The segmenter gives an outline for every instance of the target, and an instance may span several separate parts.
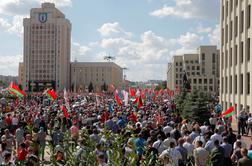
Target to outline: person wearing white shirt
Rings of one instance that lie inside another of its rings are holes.
[[[206,141],[207,141],[204,147],[210,154],[212,150],[215,146],[214,147],[214,142],[211,138],[210,140],[210,136],[208,135],[206,135]]]
[[[204,125],[200,127],[201,133],[204,135],[207,131],[208,129],[207,122],[204,122]]]
[[[160,154],[159,158],[162,160],[164,165],[167,166],[177,166],[179,165],[178,162],[181,158],[182,160],[182,156],[179,151],[175,149],[175,145],[174,142],[171,142],[170,144],[170,148],[169,148],[166,150],[165,150]],[[164,160],[166,159],[168,158],[168,160]]]
[[[223,138],[222,137],[219,133],[219,131],[220,130],[216,129],[213,131],[215,132],[211,137],[210,139],[213,141],[218,140],[220,144],[221,143],[223,142]]]
[[[247,146],[244,140],[241,139],[241,135],[237,135],[236,139],[237,139],[235,143],[234,144],[233,150],[234,149],[238,148],[237,147],[237,142],[240,141],[241,143],[241,148],[247,148]]]
[[[167,148],[165,148],[162,140],[162,136],[160,135],[158,135],[157,138],[158,140],[153,143],[152,147],[158,150],[159,155],[160,154]]]
[[[170,126],[168,125],[163,128],[163,133],[164,131],[165,135],[168,133],[169,133],[174,129]]]
[[[188,154],[188,158],[189,157],[193,156],[194,145],[191,143],[191,139],[188,135],[188,137],[186,137],[186,142],[184,142],[183,147],[187,149]]]
[[[252,118],[251,114],[248,115],[247,126],[247,135],[249,135],[249,130],[251,133],[251,138],[252,136]]]
[[[196,148],[196,143],[197,141],[201,141],[203,144],[204,147],[206,142],[204,136],[201,134],[195,138],[193,142],[193,144]]]
[[[173,142],[175,145],[176,147],[176,140],[174,138],[170,137],[170,133],[167,133],[166,136],[167,137],[163,142],[164,147],[169,148],[170,147],[170,143]]]

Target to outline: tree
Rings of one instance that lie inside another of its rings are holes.
[[[101,86],[101,90],[106,92],[108,89],[108,85],[104,82],[105,83]]]
[[[176,107],[179,112],[182,112],[184,110],[185,102],[187,95],[188,94],[184,88],[182,88],[180,92],[175,98]]]
[[[195,121],[201,124],[208,121],[211,115],[211,113],[208,107],[209,102],[211,102],[208,93],[206,93],[196,90],[194,90],[186,96],[186,100],[184,100],[184,104],[182,112],[182,116],[186,119],[188,119],[191,121]]]
[[[94,90],[94,88],[92,83],[91,81],[88,87],[89,93],[93,92]]]

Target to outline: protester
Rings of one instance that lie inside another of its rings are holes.
[[[105,92],[98,95],[93,93],[68,93],[67,97],[59,93],[58,98],[54,100],[49,99],[41,94],[30,94],[13,107],[12,111],[7,113],[0,114],[1,141],[0,162],[4,165],[19,165],[21,164],[30,166],[42,165],[50,160],[50,165],[87,165],[91,163],[94,165],[121,165],[125,166],[130,165],[147,165],[147,161],[153,165],[162,164],[166,166],[183,166],[188,165],[204,166],[209,164],[214,165],[242,165],[250,163],[251,151],[246,152],[246,143],[240,134],[236,136],[231,127],[223,123],[224,119],[214,112],[208,122],[201,123],[191,119],[183,119],[176,107],[176,102],[171,100],[165,101],[163,96],[158,96],[154,101],[151,95],[141,95],[145,101],[142,101],[142,105],[138,106],[139,101],[133,104],[134,101],[128,101],[128,104],[120,104],[114,99],[114,95]],[[249,113],[247,123],[247,132],[251,131],[250,120],[251,116]],[[119,163],[114,164],[111,159],[116,156],[121,156]],[[7,104],[11,105],[12,101],[5,99]],[[67,163],[74,158],[76,163]],[[5,110],[3,101],[2,107],[2,111]]]

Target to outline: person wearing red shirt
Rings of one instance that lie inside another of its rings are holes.
[[[18,160],[21,161],[25,161],[26,157],[28,153],[28,152],[26,148],[26,144],[25,143],[21,143],[19,148],[18,149],[18,153],[17,151],[18,155]]]
[[[12,121],[11,114],[7,114],[7,117],[5,117],[5,121],[6,125],[10,128],[11,124],[12,126]]]

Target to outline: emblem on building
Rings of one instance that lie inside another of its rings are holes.
[[[39,13],[38,18],[39,16],[39,20],[41,23],[45,23],[47,20],[47,13]]]

